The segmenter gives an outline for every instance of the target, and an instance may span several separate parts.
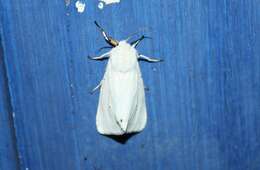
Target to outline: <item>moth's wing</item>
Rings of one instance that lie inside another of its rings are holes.
[[[135,96],[136,100],[135,105],[135,109],[133,109],[133,113],[132,113],[130,118],[129,119],[129,123],[127,129],[127,133],[139,132],[143,130],[145,127],[147,120],[147,113],[145,99],[145,94],[143,81],[140,70],[139,65],[137,65],[137,72],[138,76],[137,83],[137,88]]]
[[[110,62],[108,62],[107,68],[103,79],[101,87],[100,92],[98,107],[96,118],[96,123],[97,129],[100,134],[109,135],[120,135],[124,133],[117,124],[113,109],[115,107],[111,107],[112,105],[110,81],[108,76],[110,75],[111,71],[111,69]]]
[[[139,132],[143,130],[146,124],[147,118],[145,99],[144,88],[143,82],[140,71],[139,65],[138,64],[136,70],[132,72],[125,75],[119,75],[122,73],[118,73],[111,70],[111,65],[108,61],[106,72],[102,81],[102,85],[101,87],[98,108],[96,119],[96,123],[98,132],[102,134],[109,135],[121,135],[127,133]],[[123,131],[120,127],[117,121],[116,116],[121,113],[121,111],[125,112],[128,107],[130,114],[126,131]],[[126,84],[130,85],[131,87],[126,88]],[[119,112],[116,112],[115,108],[117,108]],[[130,97],[129,100],[126,96]],[[136,76],[138,78],[132,78]],[[118,81],[122,79],[124,81]],[[131,106],[128,105],[131,103]]]

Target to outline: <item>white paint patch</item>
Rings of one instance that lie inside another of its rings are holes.
[[[99,1],[98,7],[99,9],[103,9],[105,3],[106,6],[107,5],[115,3],[120,3],[120,0],[99,0],[100,2]]]
[[[119,3],[121,1],[119,0],[100,0],[100,1],[105,3],[106,5],[114,3]]]
[[[103,9],[104,5],[104,3],[103,2],[99,2],[98,7],[99,9]]]
[[[81,13],[83,13],[85,9],[85,3],[83,1],[79,0],[75,3],[75,7],[76,6],[78,12]]]

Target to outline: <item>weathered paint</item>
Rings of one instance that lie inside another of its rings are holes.
[[[105,8],[104,7],[104,3],[103,2],[99,2],[98,4],[98,8],[101,9]]]
[[[98,0],[105,3],[106,5],[115,3],[119,3],[121,1],[119,0]]]
[[[78,12],[81,13],[83,13],[85,9],[85,7],[86,5],[84,1],[80,0],[79,0],[75,3],[75,7],[76,7]]]
[[[104,7],[104,5],[115,4],[116,3],[120,3],[120,0],[99,0],[98,7],[99,9],[103,9]]]

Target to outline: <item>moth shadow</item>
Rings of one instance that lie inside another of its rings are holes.
[[[103,135],[114,140],[119,143],[124,144],[132,137],[133,137],[133,136],[138,134],[138,132],[134,133],[133,133],[121,135]]]

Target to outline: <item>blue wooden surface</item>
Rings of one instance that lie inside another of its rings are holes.
[[[18,168],[18,161],[16,145],[16,141],[14,133],[13,121],[12,114],[12,110],[10,102],[10,98],[9,94],[7,81],[6,72],[3,60],[3,49],[0,43],[0,170],[14,170]],[[1,42],[1,36],[0,38],[0,42]],[[2,28],[0,25],[0,29]]]
[[[71,0],[67,7],[63,0],[42,1],[0,0],[1,20],[4,29],[1,33],[11,102],[15,116],[14,124],[21,169],[44,170],[58,170],[62,169],[75,170],[98,169],[102,170],[127,169],[143,169],[214,170],[260,170],[260,46],[259,31],[260,4],[258,0],[211,0],[177,0],[151,1],[141,0],[136,1],[124,0],[119,4],[108,6],[101,10],[97,8],[98,1],[86,1],[86,11],[80,15],[74,7],[75,1]],[[92,95],[88,92],[100,81],[104,72],[106,62],[95,62],[87,60],[87,55],[97,55],[96,49],[106,44],[92,21],[98,20],[114,38],[122,39],[141,28],[151,28],[146,34],[153,37],[152,41],[146,40],[138,47],[140,52],[146,55],[162,58],[166,61],[158,64],[140,63],[145,84],[151,89],[146,94],[148,113],[148,124],[143,132],[132,137],[124,145],[98,134],[95,125],[95,117],[99,93]]]

